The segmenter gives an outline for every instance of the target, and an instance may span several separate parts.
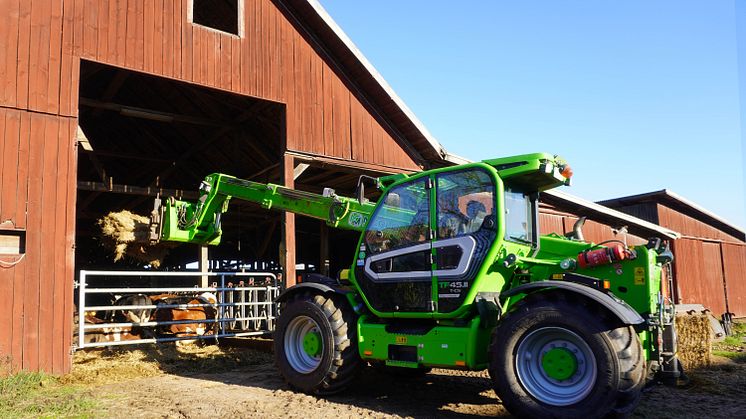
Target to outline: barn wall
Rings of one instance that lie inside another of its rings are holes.
[[[720,315],[726,311],[723,269],[719,243],[702,241],[693,239],[681,238],[673,242],[673,251],[675,255],[674,268],[674,276],[678,303],[688,304],[702,304],[716,315]]]
[[[71,344],[73,271],[74,205],[69,204],[75,200],[76,156],[69,140],[76,125],[75,119],[71,118],[0,108],[0,134],[2,151],[0,165],[0,221],[26,232],[26,243],[24,257],[2,256],[0,267],[0,302],[8,312],[7,328],[0,333],[0,356],[10,356],[13,367],[33,370],[40,369],[57,373],[67,372],[70,367],[69,351]]]
[[[735,314],[736,317],[746,317],[746,245],[720,243],[723,259],[724,270],[726,281],[726,287],[729,311]]]
[[[743,242],[740,239],[730,235],[695,218],[679,212],[661,204],[657,204],[660,223],[661,226],[668,228],[690,237],[695,238],[714,239],[735,242]]]
[[[75,192],[77,165],[73,131],[77,124],[80,59],[84,59],[284,103],[286,107],[287,146],[290,150],[352,160],[398,170],[419,170],[418,164],[405,152],[360,95],[350,91],[348,82],[328,58],[324,58],[270,0],[243,0],[243,38],[187,23],[187,0],[2,0],[0,18],[0,134],[2,138],[0,223],[7,220],[27,233],[26,256],[12,268],[0,268],[0,301],[12,309],[10,328],[0,332],[0,356],[10,355],[15,367],[66,373],[70,367],[69,351],[71,337]]]
[[[417,163],[405,153],[360,96],[350,90],[344,77],[285,16],[271,0],[244,0],[244,36],[240,37],[186,22],[188,0],[4,0],[0,29],[0,105],[56,115],[77,117],[80,58],[195,83],[287,104],[287,148],[291,150],[375,164],[398,169],[419,170]]]
[[[575,223],[579,217],[569,214],[564,214],[546,209],[540,210],[540,230],[541,234],[556,233],[562,235],[571,232]],[[615,234],[612,227],[592,220],[587,220],[583,227],[583,234],[586,241],[597,243],[609,240],[623,240],[623,237]],[[647,240],[631,234],[627,234],[626,239],[629,245],[647,244]]]

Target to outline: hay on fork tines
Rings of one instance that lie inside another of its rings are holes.
[[[102,243],[113,251],[115,263],[126,256],[157,268],[173,245],[165,243],[150,244],[150,218],[124,210],[117,212],[112,212],[99,219],[97,223],[101,230]]]
[[[694,369],[711,366],[711,354],[712,336],[710,322],[707,314],[691,314],[683,313],[677,315],[675,321],[678,339],[678,345],[677,350],[678,358],[686,369]]]

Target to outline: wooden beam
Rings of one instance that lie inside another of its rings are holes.
[[[309,164],[305,163],[300,163],[294,168],[293,175],[294,180],[297,180],[310,166]]]
[[[284,270],[285,286],[289,287],[296,284],[296,258],[295,225],[295,214],[286,211],[283,215],[283,221],[282,238],[279,257]],[[294,158],[290,155],[283,155],[283,172],[284,186],[290,188],[294,188]]]
[[[78,124],[76,132],[76,142],[80,145],[82,150],[89,151],[88,155],[91,162],[94,168],[98,174],[100,179],[105,183],[109,183],[111,179],[107,177],[105,169],[98,158],[82,128]]]
[[[400,168],[393,166],[387,166],[353,161],[334,157],[316,155],[294,151],[288,151],[287,154],[292,156],[299,161],[310,162],[313,167],[318,167],[322,168],[328,166],[333,166],[336,170],[362,174],[362,172],[374,176],[379,176],[402,173],[414,173],[411,169]]]
[[[195,191],[187,191],[175,189],[168,189],[153,187],[143,187],[130,185],[116,184],[107,184],[99,182],[83,181],[78,181],[77,188],[82,191],[103,192],[150,197],[163,196],[171,196],[193,200],[199,198],[199,193]]]
[[[199,271],[206,274],[209,270],[209,250],[207,245],[199,246],[199,257],[198,261]],[[209,276],[204,275],[200,277],[200,287],[205,288],[209,286]]]
[[[150,109],[136,107],[109,102],[105,102],[93,99],[81,97],[79,100],[80,105],[96,109],[100,109],[118,112],[123,115],[138,118],[163,122],[168,123],[177,122],[223,128],[226,127],[232,129],[234,125],[230,122],[184,115]]]
[[[130,160],[146,161],[166,164],[170,164],[172,162],[170,160],[163,158],[153,157],[149,155],[143,154],[138,154],[124,153],[111,151],[91,150],[81,149],[80,152],[87,154],[92,154],[99,157],[111,157],[119,159]]]

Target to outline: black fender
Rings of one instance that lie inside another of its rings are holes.
[[[560,289],[581,295],[594,301],[610,311],[614,315],[625,325],[638,325],[644,323],[645,319],[630,306],[625,302],[612,294],[603,292],[585,285],[567,281],[545,280],[525,284],[518,286],[500,294],[500,297],[509,297],[521,293],[528,294],[534,292],[551,288],[556,289]]]
[[[345,289],[335,284],[334,285],[326,283],[312,282],[303,282],[290,287],[285,290],[279,295],[275,301],[279,303],[285,302],[291,295],[308,290],[313,290],[322,294],[331,293],[339,294],[343,296],[349,293],[350,289]]]

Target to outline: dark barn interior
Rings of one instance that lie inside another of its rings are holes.
[[[123,260],[113,264],[111,252],[102,251],[96,221],[108,212],[125,210],[148,216],[157,195],[195,200],[200,182],[208,174],[218,172],[260,182],[281,183],[285,109],[282,104],[90,62],[83,61],[81,66],[79,130],[77,136],[79,156],[76,237],[76,269],[142,268],[142,262]],[[215,270],[279,270],[282,218],[279,212],[267,212],[256,205],[234,199],[223,221],[223,237],[221,245],[209,249],[210,267]],[[298,217],[296,223],[297,263],[304,266],[298,272],[319,272],[325,268],[320,255],[322,236],[329,244],[329,272],[333,275],[352,261],[348,250],[353,248],[358,234],[325,229],[320,221]],[[353,194],[360,171],[326,163],[308,162],[295,167],[295,188],[320,193],[324,187],[332,187],[342,194]],[[198,259],[198,246],[185,244],[171,250],[160,269],[179,270]]]

